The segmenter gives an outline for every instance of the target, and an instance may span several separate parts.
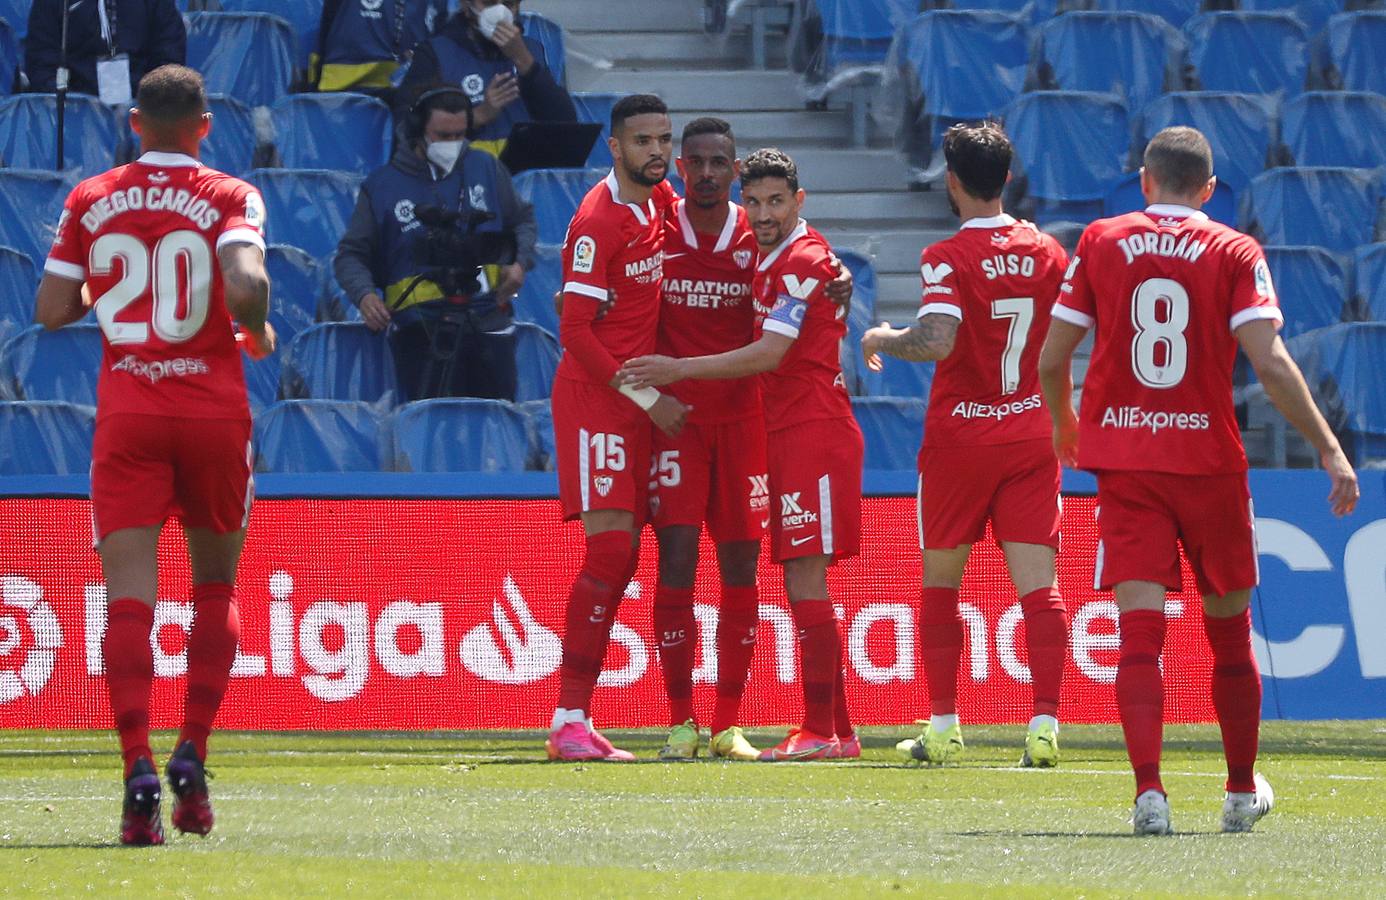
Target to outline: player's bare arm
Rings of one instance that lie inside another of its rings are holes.
[[[1054,426],[1054,448],[1061,462],[1070,467],[1076,467],[1078,446],[1078,421],[1072,406],[1073,385],[1072,376],[1072,357],[1078,345],[1087,333],[1087,329],[1056,318],[1052,320],[1039,360],[1039,375],[1042,389]]]
[[[1301,372],[1276,331],[1275,322],[1267,319],[1257,319],[1242,325],[1233,333],[1249,360],[1269,399],[1293,427],[1307,439],[1320,454],[1321,462],[1331,481],[1330,504],[1335,515],[1342,516],[1353,512],[1360,495],[1357,477],[1340,444],[1315,404]]]
[[[88,309],[83,293],[84,282],[46,273],[41,280],[36,301],[35,321],[48,330],[54,330],[77,321],[85,315]]]
[[[824,290],[825,294],[832,303],[838,307],[849,308],[853,294],[854,284],[853,277],[850,270],[834,255],[830,255],[829,260],[830,265],[836,273],[836,277],[825,285]]]
[[[929,313],[921,318],[917,325],[902,329],[892,328],[888,322],[871,328],[862,337],[863,356],[872,371],[880,371],[882,366],[881,353],[912,362],[925,362],[945,359],[952,353],[960,320],[953,316],[941,313]]]
[[[273,353],[278,338],[268,320],[270,282],[265,266],[263,250],[253,244],[238,242],[225,245],[218,253],[222,270],[226,304],[228,309],[239,324],[243,337],[239,338],[246,353],[256,360]]]
[[[720,354],[682,359],[656,355],[644,356],[629,361],[623,366],[620,376],[626,385],[636,388],[661,386],[688,379],[713,380],[736,379],[771,371],[777,368],[793,342],[792,338],[774,333],[766,333],[754,343]]]

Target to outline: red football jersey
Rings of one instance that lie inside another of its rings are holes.
[[[1215,474],[1245,471],[1247,463],[1234,413],[1232,375],[1237,346],[1233,331],[1247,322],[1262,318],[1283,321],[1268,267],[1257,241],[1184,206],[1154,205],[1143,211],[1092,223],[1083,233],[1052,315],[1080,327],[1096,327],[1094,350],[1081,396],[1079,466],[1093,470],[1115,469],[1193,474]]]
[[[130,411],[194,418],[247,418],[249,413],[240,355],[225,300],[218,250],[229,243],[244,242],[263,248],[264,206],[258,191],[246,182],[204,166],[183,154],[150,152],[135,162],[81,182],[68,196],[45,271],[59,277],[86,282],[103,333],[104,355],[98,386],[98,416]]]
[[[612,303],[605,316],[589,324],[592,334],[611,359],[603,359],[599,372],[579,360],[572,346],[566,346],[557,375],[589,383],[608,384],[622,362],[654,351],[661,285],[665,211],[675,195],[666,182],[661,182],[645,205],[623,203],[619,199],[619,187],[614,171],[587,192],[569,226],[562,252],[563,292]],[[563,327],[566,331],[575,320],[591,313],[572,304],[564,306]]]
[[[1028,222],[1019,222],[1004,213],[1001,217],[969,220],[955,236],[924,249],[921,260],[923,292],[919,315],[944,314],[961,319],[951,355],[936,364],[924,434],[924,447],[993,445],[1049,437],[1052,424],[1038,384],[1038,356],[1049,326],[1050,313],[1067,265],[1067,257],[1060,244]]]
[[[825,295],[824,287],[838,275],[831,262],[831,249],[824,239],[801,221],[793,232],[759,262],[754,283],[754,295],[759,332],[767,331],[787,336],[795,340],[776,370],[762,375],[763,404],[768,432],[800,424],[823,419],[852,418],[850,401],[840,365],[840,344],[846,332],[845,308],[837,306]]]
[[[683,358],[715,354],[743,347],[753,341],[755,319],[752,290],[759,253],[755,237],[742,208],[730,202],[726,224],[718,236],[698,235],[687,217],[684,200],[676,200],[666,217],[664,245],[664,276],[657,345],[660,354]],[[700,424],[716,424],[737,421],[760,413],[758,378],[731,380],[692,380],[670,385],[669,392],[693,408],[688,421]]]

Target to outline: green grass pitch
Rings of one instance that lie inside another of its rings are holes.
[[[0,732],[0,895],[265,896],[601,896],[719,897],[1268,895],[1377,897],[1386,895],[1386,722],[1267,723],[1260,767],[1277,790],[1277,808],[1251,835],[1218,835],[1223,766],[1215,728],[1174,726],[1166,730],[1165,772],[1177,834],[1171,838],[1133,838],[1128,821],[1132,784],[1116,726],[1070,726],[1063,730],[1062,767],[1051,772],[1016,769],[1021,728],[967,727],[968,756],[961,767],[923,770],[897,764],[892,746],[904,729],[868,729],[865,758],[857,762],[797,764],[554,764],[543,762],[539,735],[508,733],[227,733],[214,736],[212,793],[219,821],[205,840],[172,832],[163,848],[129,849],[115,845],[119,797],[113,735],[87,732]],[[613,733],[619,743],[651,759],[661,732]],[[754,732],[753,741],[770,744],[781,732]]]

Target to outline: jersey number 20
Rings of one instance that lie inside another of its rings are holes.
[[[169,233],[159,240],[151,253],[139,239],[127,234],[109,233],[97,238],[90,251],[90,273],[97,275],[110,275],[117,257],[123,262],[124,274],[119,281],[95,301],[96,316],[105,335],[112,345],[146,343],[151,325],[157,337],[168,343],[181,343],[195,336],[206,321],[209,311],[211,282],[213,271],[211,250],[205,238],[193,230],[180,230]],[[116,321],[117,314],[149,290],[152,279],[152,313],[149,322]],[[180,288],[186,284],[186,307],[180,311]]]

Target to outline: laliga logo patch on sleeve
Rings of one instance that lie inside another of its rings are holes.
[[[1259,259],[1254,267],[1255,288],[1258,294],[1266,299],[1275,299],[1276,295],[1266,259]]]
[[[1080,262],[1080,257],[1075,255],[1071,260],[1064,276],[1064,280],[1067,281],[1071,280],[1074,276]]]
[[[71,217],[70,209],[64,208],[60,215],[55,236],[53,240],[53,245],[58,246],[62,245],[64,229]]]
[[[573,272],[589,274],[593,271],[596,253],[596,244],[594,239],[589,236],[583,236],[578,239],[574,247],[573,260]]]
[[[257,192],[252,191],[246,195],[244,218],[248,226],[259,229],[263,228],[265,219],[265,209],[261,195]]]

